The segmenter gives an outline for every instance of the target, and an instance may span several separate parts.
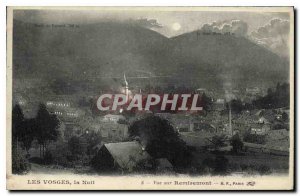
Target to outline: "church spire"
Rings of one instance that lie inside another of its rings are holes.
[[[124,72],[124,77],[125,87],[128,88],[128,84],[125,73]]]
[[[128,100],[129,91],[128,88],[128,84],[125,73],[124,74],[125,90],[126,100],[127,103]]]

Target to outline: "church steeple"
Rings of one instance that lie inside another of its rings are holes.
[[[125,88],[129,89],[128,88],[128,84],[125,73],[124,72],[124,76]]]
[[[125,92],[127,100],[128,100],[129,92],[128,88],[129,90],[128,85],[128,84],[125,73],[124,74],[124,78],[125,88]]]

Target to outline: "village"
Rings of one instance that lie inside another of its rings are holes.
[[[121,108],[117,110],[106,113],[102,111],[95,111],[91,105],[82,101],[78,102],[73,96],[63,95],[48,97],[44,104],[49,114],[56,116],[59,121],[58,136],[56,140],[46,142],[46,152],[41,153],[38,140],[33,139],[25,154],[32,171],[38,172],[43,171],[42,167],[54,170],[63,170],[67,168],[76,173],[119,173],[123,174],[130,173],[169,174],[182,173],[186,174],[195,173],[201,175],[212,174],[217,168],[218,160],[227,164],[219,173],[239,173],[246,174],[250,172],[265,174],[276,172],[287,173],[289,154],[289,107],[266,109],[243,109],[237,112],[234,104],[221,97],[215,98],[210,98],[209,108],[205,112],[197,113],[190,111],[165,112],[161,111],[127,112]],[[160,155],[153,157],[147,151],[147,142],[138,136],[133,136],[131,129],[135,123],[141,120],[154,117],[160,119],[168,123],[181,141],[185,143],[192,158],[188,167],[184,169],[177,167],[168,155]],[[25,118],[33,118],[32,107],[24,97],[19,96],[16,103],[21,108]],[[258,88],[247,88],[244,100],[259,97],[265,93]],[[134,89],[130,88],[124,74],[123,91],[125,95],[134,94]],[[199,97],[213,94],[213,92],[200,87],[194,91]],[[239,91],[233,91],[237,96]]]

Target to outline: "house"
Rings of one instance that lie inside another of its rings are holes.
[[[190,132],[194,131],[194,119],[191,115],[181,114],[171,114],[173,115],[160,113],[158,114],[156,114],[156,115],[165,119],[169,121],[174,128],[180,133],[181,132]]]
[[[246,93],[252,95],[257,95],[261,93],[261,89],[257,87],[254,87],[250,88],[246,88]]]
[[[199,123],[195,122],[194,125],[194,131],[207,132],[215,133],[216,131],[216,127],[210,124],[206,123]]]
[[[258,120],[262,121],[263,119],[264,123],[270,123],[270,124],[274,122],[276,120],[280,120],[276,118],[281,115],[278,115],[278,113],[274,111],[269,109],[270,110],[260,110],[259,113],[258,111],[256,115],[260,117],[260,119]]]
[[[126,140],[128,137],[128,126],[127,124],[123,124],[106,122],[104,124],[104,122],[100,124],[99,127],[98,131],[102,132],[101,133],[101,135],[104,141],[111,142],[118,142]]]
[[[105,115],[102,119],[102,122],[106,122],[117,123],[120,121],[125,121],[126,119],[123,115],[109,114]]]
[[[55,114],[58,117],[63,121],[66,121],[71,122],[71,121],[75,122],[79,119],[85,115],[85,111],[77,107],[77,101],[74,97],[67,95],[56,95],[58,96],[53,96],[47,97],[47,100],[45,100],[45,104],[48,110],[51,114]]]
[[[270,130],[270,125],[264,124],[252,124],[250,128],[250,134],[259,135],[266,135]]]
[[[96,156],[92,161],[92,164],[99,170],[105,172],[110,172],[114,171],[118,172],[132,172],[141,167],[147,166],[149,161],[151,160],[151,156],[146,152],[144,148],[139,142],[135,141],[130,142],[108,143],[102,145]]]
[[[78,135],[82,134],[82,129],[77,123],[71,122],[64,122],[64,134],[63,132],[64,139],[68,140],[68,139],[74,135]]]
[[[243,117],[244,119],[247,118],[246,121],[249,124],[271,124],[269,120],[263,116],[258,114],[256,114],[252,115],[254,114]]]
[[[274,122],[275,114],[270,110],[253,110],[251,111],[246,111],[233,118],[232,122],[233,124],[233,129],[238,131],[239,132],[240,132],[242,136],[247,130],[251,130],[251,134],[262,135],[266,134],[266,132],[270,130],[273,125],[274,127]]]
[[[266,117],[262,116],[258,118],[257,123],[270,124],[272,124],[270,122]]]
[[[196,88],[196,93],[201,94],[203,94],[207,92],[208,91],[204,88],[198,88],[197,90]]]
[[[227,108],[226,107],[225,99],[217,99],[213,104],[213,110],[216,111],[221,111]]]

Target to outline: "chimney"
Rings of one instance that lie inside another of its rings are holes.
[[[232,126],[232,121],[231,110],[231,106],[229,101],[229,132],[232,136],[233,135]]]

